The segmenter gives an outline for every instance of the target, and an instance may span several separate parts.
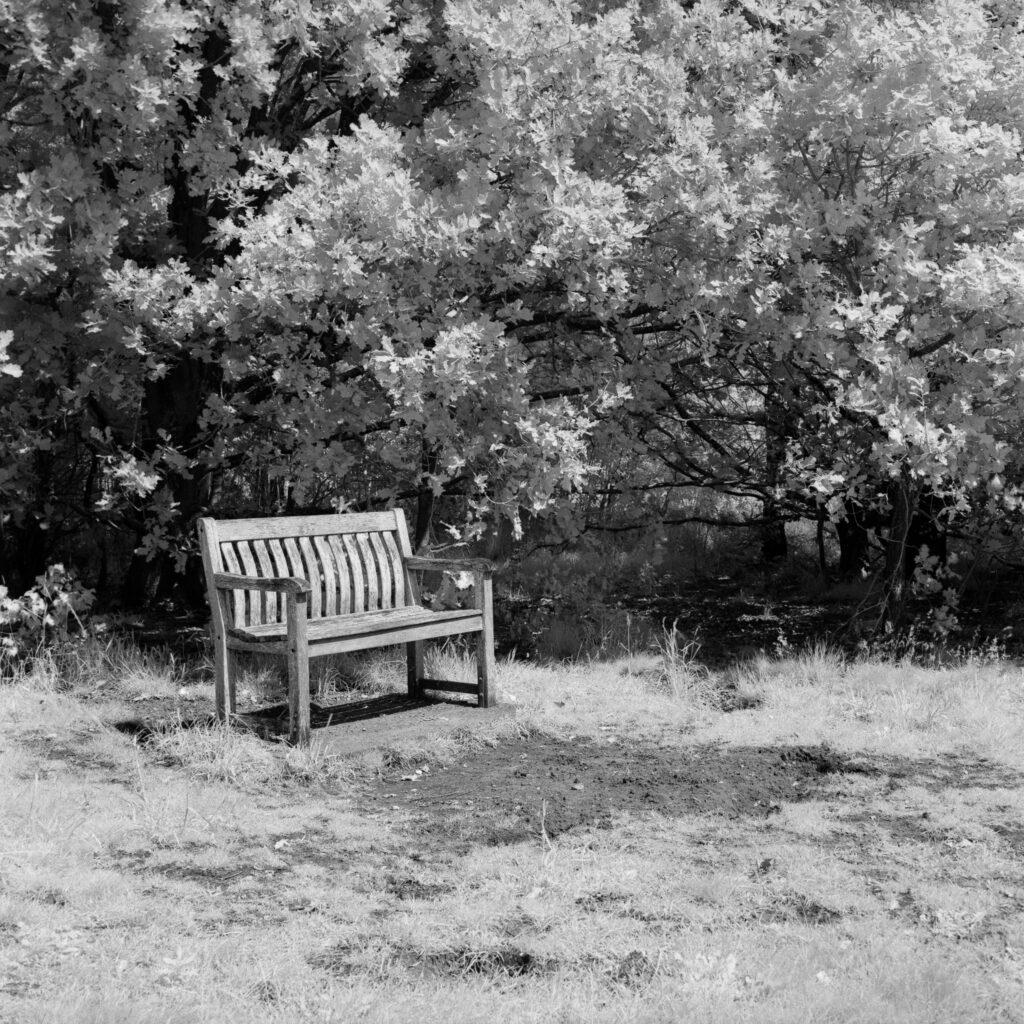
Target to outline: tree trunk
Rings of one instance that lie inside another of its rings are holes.
[[[32,586],[36,577],[44,572],[48,561],[49,539],[48,532],[42,529],[39,519],[33,515],[27,515],[22,525],[0,524],[0,584],[8,588],[13,595],[20,595]]]
[[[208,364],[194,360],[185,355],[160,379],[147,382],[145,390],[145,438],[142,447],[152,452],[160,441],[162,431],[171,445],[187,450],[193,446],[198,434],[198,419],[212,388],[216,386],[219,371]],[[141,552],[133,555],[122,591],[122,599],[127,607],[141,608],[177,588],[188,604],[201,603],[204,590],[198,557],[188,557],[184,575],[178,573],[170,551],[162,550],[150,557]],[[209,509],[213,476],[205,467],[197,466],[188,471],[168,472],[163,481],[164,497],[175,505],[175,525],[180,534],[180,546],[189,545],[196,518]],[[160,501],[149,501],[151,510],[146,529],[137,537],[136,544],[141,544],[143,533],[159,525],[155,507],[161,505]]]
[[[435,505],[435,492],[428,478],[436,472],[438,459],[437,450],[424,441],[421,450],[421,465],[422,475],[417,495],[417,510],[413,544],[415,553],[420,553],[426,546],[430,536],[432,517]]]
[[[820,573],[823,580],[827,581],[828,575],[828,566],[825,543],[825,525],[827,518],[827,512],[824,502],[819,502],[816,509],[816,543]]]
[[[868,529],[863,508],[857,503],[849,502],[844,507],[845,515],[835,523],[840,550],[839,571],[840,579],[847,582],[867,577],[870,567],[870,549]]]
[[[761,561],[767,564],[780,563],[788,557],[788,542],[785,530],[785,523],[778,513],[778,505],[773,499],[766,499],[763,508],[766,521],[761,528]]]
[[[928,555],[936,557],[940,567],[946,564],[948,549],[946,528],[939,519],[944,506],[942,499],[935,496],[929,488],[923,488],[918,499],[917,506],[911,519],[908,535],[908,555],[906,569],[908,579],[912,577],[917,564],[918,556],[923,555],[926,549]]]
[[[899,480],[890,487],[890,522],[885,547],[885,559],[882,621],[887,630],[897,634],[904,629],[912,563],[908,573],[908,561],[911,549],[908,543],[912,520],[918,503],[918,490],[905,469]]]
[[[761,558],[766,565],[783,561],[789,553],[781,504],[782,467],[785,460],[789,432],[788,413],[785,394],[785,368],[782,363],[775,367],[772,377],[769,381],[765,401],[765,496],[762,503]]]
[[[209,364],[194,360],[186,353],[160,378],[145,382],[143,416],[146,435],[138,446],[150,454],[161,442],[159,431],[165,431],[171,444],[189,450],[198,436],[198,422],[210,393],[220,384],[219,371]],[[181,165],[180,154],[175,152],[164,174],[172,194],[168,214],[177,240],[193,274],[200,279],[207,277],[218,256],[207,247],[213,221],[224,212],[223,200],[192,193],[190,173]],[[122,592],[122,599],[128,607],[142,607],[170,591],[176,582],[171,554],[164,549],[151,557],[138,553],[133,556]],[[177,504],[176,519],[182,543],[188,544],[196,517],[208,509],[213,480],[209,472],[200,471],[198,476],[188,472],[167,472],[164,483],[171,501]],[[223,25],[218,24],[205,35],[202,52],[207,64],[199,72],[200,86],[194,109],[183,103],[182,117],[190,129],[198,118],[210,116],[214,99],[221,85],[217,70],[229,51],[229,36]],[[185,595],[189,601],[202,601],[201,571],[195,557],[187,563]],[[149,501],[149,518],[156,526],[153,502]]]

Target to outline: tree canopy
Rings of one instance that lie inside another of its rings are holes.
[[[128,582],[142,593],[173,554],[181,564],[196,516],[209,510],[371,504],[462,494],[466,537],[491,514],[558,513],[569,524],[594,480],[626,489],[696,484],[759,498],[769,519],[786,507],[842,517],[852,501],[903,510],[889,528],[896,541],[926,494],[950,517],[985,506],[1011,516],[1019,506],[1024,430],[1024,33],[1010,0],[609,2],[368,0],[7,0],[0,9],[0,539],[9,582],[38,573],[64,536],[120,530],[136,550]]]

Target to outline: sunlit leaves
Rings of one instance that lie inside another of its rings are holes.
[[[1014,461],[1022,432],[1024,338],[1024,49],[1015,26],[964,0],[895,5],[779,0],[744,7],[718,0],[587,5],[569,0],[431,4],[370,0],[137,0],[115,5],[15,2],[0,7],[5,78],[0,83],[0,248],[3,258],[0,445],[17,470],[0,479],[4,502],[27,509],[18,492],[35,471],[24,454],[65,435],[87,443],[110,483],[103,510],[147,508],[159,537],[172,537],[180,496],[195,479],[238,482],[285,476],[294,500],[383,502],[425,487],[464,494],[470,513],[548,507],[584,487],[601,444],[657,459],[681,478],[755,494],[763,484],[768,405],[785,406],[784,476],[769,487],[823,500],[905,472],[947,493],[966,493]]]

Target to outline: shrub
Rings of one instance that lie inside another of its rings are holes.
[[[71,571],[59,563],[48,567],[44,573],[36,578],[35,585],[18,597],[9,596],[7,588],[0,585],[0,666],[5,661],[17,659],[53,641],[67,638],[75,627],[80,633],[83,629],[82,617],[90,610],[94,600],[94,592],[84,587]]]

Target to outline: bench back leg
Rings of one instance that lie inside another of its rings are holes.
[[[488,575],[478,582],[476,598],[476,605],[482,611],[483,629],[478,635],[477,649],[478,707],[493,707],[497,701],[493,683],[495,674],[492,581]]]
[[[224,635],[214,634],[214,645],[215,700],[218,719],[223,722],[229,722],[236,712],[236,691],[237,655],[228,649]]]
[[[407,692],[410,697],[418,697],[422,695],[421,682],[424,676],[424,645],[422,640],[406,643],[407,661]]]
[[[287,598],[287,657],[289,697],[289,741],[300,746],[308,745],[310,736],[309,656],[307,630],[307,593],[288,593]]]

